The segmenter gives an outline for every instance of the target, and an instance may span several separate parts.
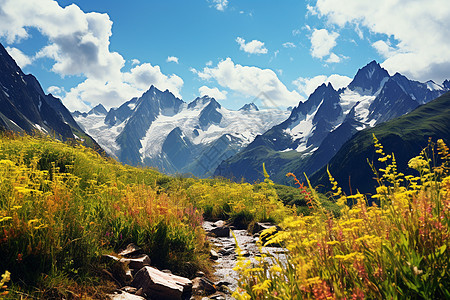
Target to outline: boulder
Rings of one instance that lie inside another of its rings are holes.
[[[142,254],[135,257],[129,258],[121,258],[120,261],[121,263],[128,264],[129,269],[138,270],[146,266],[150,266],[151,262],[151,261],[148,255],[144,254]]]
[[[261,233],[261,231],[268,229],[271,227],[275,226],[274,224],[267,222],[255,222],[251,231],[253,235],[254,234]],[[277,225],[277,230],[281,230],[280,229]]]
[[[120,261],[120,258],[112,255],[102,255],[101,262],[106,264],[108,270],[103,270],[103,272],[117,282],[121,286],[128,283],[132,280],[132,274],[127,262],[126,264]]]
[[[133,243],[130,243],[125,249],[118,253],[119,256],[127,257],[128,258],[138,256],[142,254],[143,254],[143,252],[141,248],[137,246]]]
[[[226,226],[226,222],[222,220],[219,220],[212,224],[212,226],[217,227],[224,227]]]
[[[227,226],[223,226],[221,227],[217,227],[213,228],[208,232],[211,234],[212,234],[217,237],[230,237],[230,228]]]
[[[145,294],[153,299],[170,300],[178,300],[185,299],[192,291],[192,281],[186,278],[162,272],[154,268],[146,266],[137,272],[131,284],[132,287],[138,288],[142,288]]]
[[[201,277],[197,277],[192,280],[193,284],[192,290],[194,295],[210,295],[215,293],[216,292],[216,288],[214,284],[209,280],[207,278]]]

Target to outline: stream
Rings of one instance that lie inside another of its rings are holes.
[[[213,246],[213,248],[218,255],[218,257],[215,261],[214,281],[216,286],[226,285],[229,289],[230,293],[217,293],[208,297],[200,298],[198,299],[214,299],[218,300],[223,299],[236,299],[230,296],[236,289],[238,285],[237,279],[238,273],[232,269],[235,267],[237,260],[235,245],[235,240],[230,231],[229,237],[208,237]],[[239,246],[243,252],[245,257],[252,260],[257,256],[261,255],[257,245],[258,237],[249,234],[247,230],[242,230],[232,229]],[[264,247],[263,252],[276,255],[281,258],[286,250],[278,247]],[[209,232],[216,227],[214,222],[204,221],[203,226],[206,232]]]

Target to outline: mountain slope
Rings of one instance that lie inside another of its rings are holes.
[[[211,175],[221,161],[232,156],[252,141],[258,135],[287,118],[289,112],[277,110],[259,110],[255,104],[249,104],[237,111],[229,110],[223,107],[213,98],[206,96],[196,99],[189,103],[177,98],[167,90],[163,92],[153,86],[140,97],[126,102],[118,108],[111,109],[107,114],[100,109],[93,110],[86,114],[77,113],[73,114],[78,123],[97,139],[107,152],[116,157],[121,161],[133,165],[142,165],[154,167],[167,173],[191,173],[196,176],[207,177]]]
[[[319,86],[310,96],[307,101],[299,103],[293,110],[289,118],[283,123],[272,128],[249,144],[246,148],[232,158],[222,162],[216,170],[214,175],[225,176],[231,178],[243,178],[248,181],[263,180],[260,170],[264,162],[267,170],[273,179],[279,182],[286,182],[285,173],[290,172],[305,173],[309,176],[325,165],[348,139],[352,137],[356,132],[376,125],[408,113],[420,105],[429,101],[449,90],[444,82],[442,86],[430,82],[422,83],[410,80],[398,73],[391,77],[377,62],[373,61],[359,70],[350,84],[345,88],[335,91],[331,84]]]
[[[72,139],[83,140],[86,145],[100,149],[97,143],[82,130],[73,118],[71,114],[59,99],[55,98],[51,94],[46,95],[36,78],[31,74],[25,75],[15,62],[9,55],[3,46],[0,43],[0,86],[0,127],[7,130],[12,130],[18,132],[25,132],[29,133],[40,132],[51,135],[63,140]]]
[[[423,148],[427,146],[429,137],[434,141],[441,138],[446,142],[450,142],[450,91],[436,99],[418,108],[409,114],[379,125],[375,127],[358,132],[354,137],[347,141],[329,163],[329,170],[347,194],[356,192],[355,187],[361,192],[373,192],[377,182],[373,179],[374,175],[368,164],[367,160],[375,162],[375,167],[383,166],[377,160],[379,156],[375,152],[372,135],[375,134],[387,154],[394,153],[400,172],[407,174],[412,172],[407,166],[407,162],[413,157],[418,155]],[[329,186],[328,177],[325,167],[314,175],[311,179],[314,185]]]

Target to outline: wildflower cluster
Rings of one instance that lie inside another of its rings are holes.
[[[132,168],[102,157],[93,151],[82,146],[71,147],[63,143],[45,138],[25,136],[0,136],[0,272],[10,270],[13,284],[21,283],[44,290],[57,286],[57,290],[50,293],[66,298],[68,291],[78,284],[90,284],[97,279],[95,266],[101,254],[115,252],[132,242],[138,245],[151,256],[154,265],[163,268],[175,268],[180,274],[187,275],[199,269],[207,269],[208,247],[201,227],[202,213],[190,202],[185,193],[170,188],[170,178],[150,169]],[[67,283],[55,284],[55,280]]]
[[[8,295],[7,287],[6,282],[7,284],[10,280],[10,272],[6,270],[4,274],[2,274],[2,279],[0,281],[0,297]]]
[[[187,195],[195,205],[203,210],[205,218],[210,219],[229,219],[238,227],[246,228],[250,223],[258,221],[268,221],[279,222],[288,214],[292,214],[291,210],[284,206],[279,200],[277,193],[273,187],[273,183],[266,181],[257,186],[246,183],[235,183],[222,180],[198,180],[187,188]]]
[[[240,286],[234,295],[239,299],[391,299],[406,298],[444,299],[450,297],[450,238],[449,234],[450,190],[449,153],[448,148],[442,140],[437,141],[437,152],[433,143],[417,157],[410,160],[409,166],[417,170],[417,176],[406,176],[399,172],[394,154],[386,155],[380,143],[374,138],[376,151],[381,155],[379,161],[385,164],[384,168],[377,170],[378,186],[377,193],[369,198],[359,193],[348,196],[344,194],[330,173],[329,177],[333,187],[332,196],[341,208],[341,214],[338,218],[321,209],[316,209],[310,216],[295,216],[287,218],[280,226],[285,229],[276,234],[267,243],[275,242],[284,246],[288,251],[287,258],[271,257],[256,262],[242,261],[237,269],[240,275]],[[354,203],[351,207],[346,203]]]

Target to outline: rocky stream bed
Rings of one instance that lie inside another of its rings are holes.
[[[103,271],[122,287],[108,297],[114,300],[143,300],[147,299],[156,300],[205,300],[209,299],[222,300],[234,299],[231,295],[237,287],[237,272],[233,270],[237,262],[236,241],[241,249],[244,257],[252,260],[261,254],[257,244],[259,237],[259,232],[274,225],[265,223],[257,223],[252,234],[245,230],[232,228],[223,221],[212,222],[204,221],[203,226],[212,245],[210,259],[215,260],[215,270],[211,278],[207,278],[202,272],[198,272],[193,280],[171,274],[168,270],[161,271],[152,267],[149,257],[141,252],[139,248],[132,244],[116,256],[104,256],[112,267],[112,271],[105,270]],[[277,247],[265,247],[261,251],[282,257],[285,250]],[[236,238],[231,235],[231,230]]]

